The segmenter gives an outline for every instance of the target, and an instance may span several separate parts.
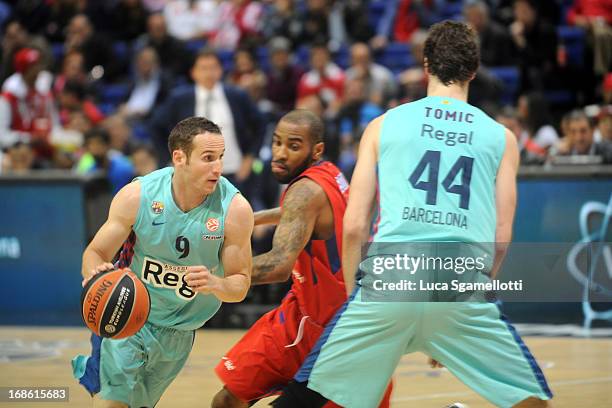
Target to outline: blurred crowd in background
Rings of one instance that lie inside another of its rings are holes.
[[[425,96],[427,83],[422,56],[427,27],[446,18],[469,22],[480,38],[482,64],[472,84],[468,100],[511,129],[520,141],[522,164],[575,163],[612,163],[612,0],[240,0],[20,0],[0,2],[2,45],[0,65],[0,172],[15,173],[38,169],[62,169],[83,174],[98,170],[105,171],[114,192],[133,179],[168,163],[167,138],[172,127],[185,116],[204,115],[220,125],[226,139],[225,174],[246,194],[256,209],[276,204],[278,189],[269,172],[271,134],[278,119],[294,107],[312,110],[324,119],[326,126],[326,153],[350,178],[364,125],[390,108]]]

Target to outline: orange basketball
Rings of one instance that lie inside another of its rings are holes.
[[[88,328],[98,336],[115,339],[125,338],[134,334],[143,326],[148,317],[150,309],[150,298],[147,288],[139,278],[128,269],[120,269],[98,274],[88,282],[83,289],[81,297],[82,311],[82,316]]]

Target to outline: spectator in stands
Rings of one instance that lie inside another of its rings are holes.
[[[10,1],[13,5],[12,16],[15,20],[20,22],[28,32],[35,34],[43,35],[51,14],[51,7],[50,2],[43,0],[31,0],[29,1]],[[2,2],[6,4],[8,2],[4,1]]]
[[[130,42],[134,40],[139,36],[146,31],[147,12],[140,0],[120,0],[113,8],[111,12],[111,24],[113,36],[117,40]]]
[[[15,54],[14,60],[15,74],[5,81],[0,99],[0,147],[6,147],[18,141],[30,141],[33,145],[38,158],[51,159],[53,154],[49,140],[52,128],[58,124],[57,113],[54,106],[54,99],[50,89],[50,79],[43,81],[39,80],[42,71],[41,54],[37,49],[23,48]]]
[[[571,112],[568,116],[567,123],[568,131],[567,140],[562,140],[557,146],[557,155],[583,155],[598,156],[602,157],[603,163],[608,164],[612,163],[612,143],[606,142],[596,143],[594,140],[594,129],[591,122],[585,112],[579,109]]]
[[[152,146],[144,144],[140,144],[134,148],[130,157],[134,167],[135,171],[135,176],[141,177],[146,175],[158,169],[158,158]]]
[[[480,0],[465,3],[463,10],[463,15],[467,23],[471,25],[478,34],[480,42],[481,63],[486,66],[505,66],[514,64],[515,60],[514,53],[514,47],[509,30],[505,27],[491,20],[489,8],[487,4]]]
[[[538,16],[536,0],[515,0],[514,5],[515,20],[510,27],[512,38],[517,51],[518,60],[521,71],[521,91],[536,89],[542,89],[551,78],[557,67],[557,36],[555,27]]]
[[[574,0],[573,4],[567,15],[568,24],[579,26],[587,30],[589,37],[589,44],[592,50],[594,58],[593,63],[593,67],[594,71],[597,75],[601,76],[612,71],[612,3],[608,0]]]
[[[546,161],[547,151],[541,147],[529,137],[529,133],[520,120],[515,109],[511,107],[506,107],[501,112],[496,115],[495,120],[502,124],[508,129],[513,132],[517,139],[520,155],[520,163],[525,165],[534,164],[542,164]]]
[[[301,68],[291,62],[290,57],[290,44],[289,40],[283,37],[274,37],[268,44],[268,49],[270,57],[270,69],[267,76],[267,87],[266,91],[267,99],[271,101],[274,105],[274,111],[280,116],[293,109],[297,98],[297,89],[299,81],[304,72]]]
[[[367,43],[372,39],[374,32],[371,26],[369,19],[368,1],[354,0],[346,0],[342,1],[336,1],[335,5],[339,8],[339,12],[343,20],[342,22],[346,32],[346,37],[345,42],[360,42]]]
[[[552,125],[552,121],[550,117],[549,107],[544,95],[540,92],[532,92],[520,96],[518,102],[518,113],[519,117],[526,127],[529,133],[529,137],[542,148],[547,150],[558,142],[559,138],[555,129]]]
[[[375,37],[373,37],[371,44],[374,49],[379,49],[384,48],[390,41],[405,42],[409,42],[413,34],[420,29],[427,29],[433,24],[441,20],[439,13],[445,7],[445,0],[387,0],[385,3],[385,9],[382,17],[378,23]]]
[[[21,141],[18,141],[7,149],[2,159],[2,166],[1,173],[25,173],[38,167],[36,163],[34,151],[29,143]]]
[[[252,100],[257,103],[264,98],[265,94],[266,80],[265,74],[258,68],[255,55],[251,49],[244,47],[240,47],[234,54],[234,69],[229,73],[228,78],[229,83],[247,92]]]
[[[272,5],[264,10],[263,22],[261,27],[263,38],[270,41],[274,38],[279,37],[287,38],[290,42],[290,48],[294,47],[299,43],[303,28],[303,23],[299,17],[295,10],[294,3],[292,0],[274,0]]]
[[[66,39],[66,29],[75,16],[86,11],[87,2],[79,0],[54,0],[51,5],[51,13],[44,34],[46,38],[53,43],[64,42]]]
[[[76,127],[73,121],[85,119],[88,123],[88,128],[98,125],[104,118],[103,114],[91,100],[87,98],[85,85],[75,80],[69,80],[64,86],[58,97],[60,121],[63,127],[82,131],[83,129],[80,125]]]
[[[129,154],[132,150],[134,145],[132,130],[125,117],[120,114],[114,114],[105,119],[101,124],[101,127],[108,132],[111,151],[119,152],[125,155]]]
[[[383,110],[377,105],[368,100],[368,96],[366,92],[366,81],[362,78],[353,78],[346,81],[344,101],[340,109],[336,119],[339,136],[339,152],[340,152],[338,164],[343,173],[350,179],[356,161],[359,144],[363,132],[370,121],[383,113]]]
[[[410,42],[412,55],[416,64],[399,74],[398,79],[400,86],[400,90],[398,96],[401,103],[410,102],[426,96],[427,85],[428,81],[424,68],[424,44],[427,37],[427,32],[423,30],[418,30],[413,34]]]
[[[124,104],[120,106],[119,111],[128,118],[136,120],[147,118],[154,107],[162,103],[169,93],[170,81],[167,76],[161,69],[158,56],[154,48],[150,47],[145,47],[137,52],[135,59],[133,77],[130,83],[130,89],[128,99]]]
[[[104,78],[104,80],[115,78],[121,72],[121,67],[120,63],[115,56],[110,44],[110,40],[105,36],[100,34],[96,34],[88,18],[85,14],[79,14],[72,18],[68,27],[65,45],[66,52],[73,50],[78,50],[83,53],[85,70],[96,80]]]
[[[232,86],[222,84],[223,70],[221,61],[215,52],[209,49],[204,49],[198,53],[191,71],[194,86],[177,88],[151,118],[151,128],[161,161],[164,165],[168,160],[167,139],[172,127],[181,120],[191,116],[203,116],[215,122],[223,131],[226,149],[224,159],[224,175],[239,187],[247,180],[251,172],[253,160],[257,157],[261,146],[263,134],[263,123],[256,107],[245,92]]]
[[[301,45],[326,44],[331,51],[336,51],[344,41],[345,37],[345,29],[340,8],[334,8],[334,0],[306,0],[306,7],[300,15],[299,18],[303,25],[300,41]]]
[[[605,75],[603,81],[603,102],[606,104],[612,104],[612,72]]]
[[[508,27],[514,20],[514,4],[515,0],[486,0],[492,13],[493,19]],[[561,9],[560,4],[565,5],[569,0],[538,0],[533,3],[537,8],[539,16],[550,24],[557,25],[560,20],[561,14]]]
[[[220,24],[220,17],[219,2],[214,0],[168,0],[164,6],[163,13],[170,35],[180,40],[185,41],[199,39],[203,39],[213,34]]]
[[[208,43],[215,48],[220,49],[235,49],[239,44],[244,43],[252,46],[258,43],[260,39],[260,21],[263,14],[263,6],[259,1],[247,0],[227,0],[219,4],[219,22]]]
[[[396,85],[393,75],[389,69],[372,61],[370,50],[367,44],[363,43],[355,43],[351,48],[351,66],[346,70],[346,80],[359,79],[363,80],[366,95],[368,100],[382,107],[386,106],[388,101],[394,97]]]
[[[602,107],[597,117],[597,125],[594,138],[596,142],[612,142],[612,105],[607,105]]]
[[[321,97],[327,106],[327,114],[333,116],[339,109],[342,99],[344,88],[345,75],[340,67],[331,61],[330,52],[324,43],[317,43],[312,46],[310,50],[310,56],[311,70],[305,73],[301,78],[298,85],[298,98],[302,98],[306,96],[315,94]]]
[[[0,83],[3,83],[8,77],[14,73],[13,63],[15,54],[22,48],[30,48],[37,49],[41,54],[41,63],[44,69],[51,69],[53,60],[52,53],[48,43],[43,37],[30,34],[20,22],[15,20],[6,24],[4,35],[2,38],[2,65],[0,75]]]
[[[191,59],[190,55],[186,48],[184,43],[168,33],[164,16],[160,13],[156,13],[149,16],[147,20],[147,33],[143,34],[137,41],[135,47],[137,49],[141,49],[145,47],[151,47],[155,49],[159,58],[162,69],[173,77],[184,76],[188,75]]]
[[[100,170],[104,172],[111,185],[113,195],[134,178],[134,169],[131,163],[123,154],[110,149],[110,136],[106,130],[99,128],[94,128],[85,134],[84,153],[81,157],[75,169],[77,173],[84,174]]]
[[[56,75],[53,86],[53,90],[56,95],[60,93],[68,81],[78,82],[85,86],[89,90],[89,80],[84,65],[84,55],[79,50],[72,50],[65,55],[62,64],[61,71]]]

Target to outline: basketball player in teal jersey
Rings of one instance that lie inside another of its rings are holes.
[[[222,302],[238,302],[244,299],[249,288],[252,259],[250,241],[254,221],[252,209],[244,197],[221,175],[224,141],[218,126],[204,118],[192,117],[178,123],[169,135],[169,144],[173,165],[137,179],[118,192],[111,204],[108,219],[84,252],[82,272],[85,281],[96,273],[113,268],[110,262],[124,242],[118,266],[128,267],[146,283],[151,299],[151,311],[147,322],[138,333],[125,339],[113,340],[92,336],[92,353],[91,357],[77,356],[73,361],[74,374],[91,394],[95,394],[94,407],[153,407],[184,365],[193,344],[195,331],[216,313]]]
[[[441,364],[468,386],[497,406],[545,407],[552,396],[541,370],[519,336],[493,302],[372,302],[362,297],[369,271],[362,265],[360,274],[364,276],[355,284],[355,274],[360,263],[362,245],[368,240],[371,216],[378,196],[379,211],[372,238],[373,242],[409,243],[417,241],[462,243],[463,247],[472,243],[510,242],[516,199],[516,179],[519,157],[515,136],[480,110],[467,103],[468,87],[479,65],[479,53],[475,35],[464,23],[446,21],[432,26],[424,50],[424,60],[429,79],[427,97],[395,108],[370,123],[362,138],[344,220],[343,262],[347,291],[352,295],[329,324],[291,383],[273,405],[286,408],[321,406],[329,400],[344,407],[369,408],[377,406],[389,380],[403,354],[420,351]],[[426,216],[430,213],[455,214],[449,217]],[[494,276],[500,260],[498,256],[491,272]],[[411,215],[413,207],[417,209],[415,217]]]

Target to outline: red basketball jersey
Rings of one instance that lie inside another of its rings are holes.
[[[346,300],[346,295],[341,264],[342,244],[342,226],[348,198],[349,186],[347,180],[338,168],[330,162],[322,161],[310,167],[294,180],[290,185],[302,178],[306,177],[313,181],[323,188],[331,205],[334,219],[334,234],[330,239],[324,240],[311,239],[299,255],[292,273],[293,284],[291,290],[298,302],[302,314],[322,326],[334,315],[337,310]],[[284,193],[281,199],[281,206],[284,199]]]

